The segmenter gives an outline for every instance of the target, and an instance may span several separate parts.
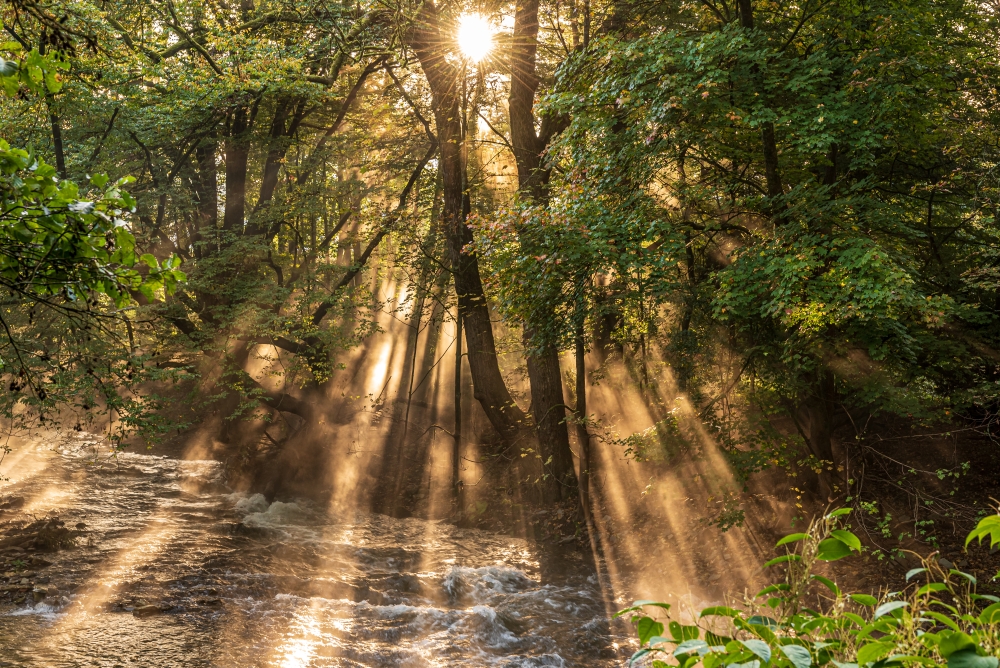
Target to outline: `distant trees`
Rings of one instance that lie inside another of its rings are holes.
[[[47,4],[21,0],[5,8],[5,30],[28,52],[39,43],[58,56],[58,68],[29,79],[0,64],[9,96],[0,107],[0,130],[12,145],[31,146],[50,164],[34,171],[44,195],[80,199],[61,178],[85,184],[94,173],[135,177],[62,221],[118,221],[100,234],[135,235],[135,254],[124,237],[101,250],[94,234],[78,237],[116,278],[86,284],[103,310],[128,318],[127,334],[98,339],[146,355],[140,368],[165,368],[210,359],[234,416],[261,405],[308,414],[300,395],[261,386],[244,371],[257,345],[273,345],[286,354],[286,386],[322,384],[343,352],[372,331],[371,298],[359,277],[374,266],[406,268],[422,298],[452,279],[477,398],[494,429],[509,444],[535,429],[548,498],[564,496],[575,485],[559,354],[613,341],[640,363],[639,383],[655,385],[642,362],[655,347],[669,360],[677,385],[706,416],[722,395],[739,394],[753,412],[789,415],[820,472],[832,461],[831,433],[838,423],[888,411],[928,420],[997,406],[1000,291],[995,163],[997,18],[988,7],[962,0],[784,5],[743,0],[708,3],[526,3],[473,8],[434,2],[394,5],[287,2],[82,2]],[[491,56],[474,69],[462,60],[454,36],[458,16],[468,10],[512,17]],[[518,407],[500,371],[492,313],[498,311],[521,335],[532,404]],[[516,173],[516,193],[502,193],[484,182],[483,145]],[[719,387],[707,364],[720,347],[738,354],[736,379]],[[6,321],[36,323],[22,294],[3,307]],[[5,352],[5,382],[17,381],[18,367]],[[21,153],[8,178],[31,167]],[[816,485],[827,493],[831,482],[821,473]],[[121,212],[101,218],[101,205]]]
[[[618,340],[641,348],[660,330],[681,384],[697,396],[698,364],[718,340],[741,353],[742,388],[754,407],[791,416],[816,462],[832,462],[831,433],[837,419],[863,421],[884,410],[929,420],[960,412],[996,409],[998,369],[998,253],[996,156],[995,20],[991,10],[975,3],[805,3],[794,7],[741,0],[737,3],[668,3],[628,13],[625,30],[597,39],[563,65],[544,103],[545,114],[571,119],[547,156],[557,175],[549,187],[553,207],[520,204],[483,226],[487,259],[498,269],[498,300],[513,317],[538,311],[538,294],[548,295],[550,313],[573,313],[584,305],[591,320],[615,313]],[[551,318],[551,335],[570,341],[573,317]],[[821,473],[819,485],[829,493],[829,480]]]

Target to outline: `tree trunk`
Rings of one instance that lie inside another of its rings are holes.
[[[474,396],[481,404],[492,426],[509,444],[514,441],[523,422],[524,414],[516,405],[507,389],[499,367],[490,313],[484,292],[476,253],[463,251],[473,238],[464,216],[465,165],[461,152],[463,136],[460,114],[460,82],[465,72],[446,58],[446,46],[452,41],[442,28],[442,18],[436,6],[429,1],[422,5],[415,26],[407,37],[417,56],[430,87],[440,150],[439,172],[442,180],[443,204],[442,217],[458,299],[459,313],[466,331],[469,364],[474,386]]]
[[[832,498],[833,492],[827,467],[834,462],[832,443],[833,414],[836,403],[836,391],[833,373],[821,369],[814,384],[815,392],[809,399],[806,406],[809,422],[809,445],[813,455],[821,461],[822,467],[818,477],[820,495],[827,499]]]
[[[551,119],[543,119],[541,138],[536,132],[536,121],[533,110],[535,94],[539,83],[536,71],[538,24],[538,0],[526,0],[516,6],[511,53],[511,85],[509,99],[511,141],[518,172],[519,191],[541,207],[548,201],[547,186],[550,173],[542,164],[542,154],[555,129]],[[551,481],[545,492],[547,498],[567,498],[575,481],[566,420],[566,411],[557,349],[536,335],[546,322],[525,322],[525,343],[533,413],[537,427],[540,451]],[[552,320],[555,314],[547,312],[534,316],[539,320]]]
[[[249,128],[247,107],[240,105],[231,113],[229,133],[225,143],[225,160],[226,194],[223,226],[226,231],[242,234],[245,215],[245,204],[249,146],[248,134]]]
[[[589,528],[590,518],[590,470],[591,466],[590,447],[590,437],[585,422],[587,415],[586,392],[586,374],[584,324],[581,319],[577,327],[575,342],[576,390],[576,404],[577,432],[579,443],[579,472],[578,481],[581,504],[585,519]]]
[[[566,420],[566,408],[563,392],[558,354],[554,348],[548,348],[540,354],[527,354],[526,359],[531,391],[532,411],[538,435],[539,450],[547,476],[543,494],[548,502],[568,498],[573,494],[574,480],[572,456],[569,444]],[[526,334],[526,338],[530,344],[530,334]]]

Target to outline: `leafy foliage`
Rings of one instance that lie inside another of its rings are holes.
[[[670,605],[641,600],[616,615],[629,615],[636,628],[640,649],[631,658],[630,665],[675,666],[779,666],[793,668],[816,666],[850,667],[911,665],[996,668],[1000,654],[1000,601],[992,596],[975,594],[976,579],[955,569],[944,570],[933,560],[907,574],[907,580],[926,579],[926,584],[913,583],[906,591],[890,593],[879,598],[866,594],[846,594],[833,581],[812,572],[817,561],[834,561],[862,551],[860,540],[840,523],[851,510],[842,508],[812,523],[806,532],[792,534],[778,541],[777,547],[795,545],[797,549],[766,563],[764,568],[784,564],[786,577],[740,605],[707,607],[699,612],[697,625],[684,625],[671,620],[666,624],[644,614],[650,606],[669,611]],[[968,540],[995,530],[1000,514],[983,518]],[[815,586],[821,585],[825,600],[820,612],[807,606]]]
[[[0,376],[6,379],[7,390],[0,401],[0,413],[13,427],[27,425],[36,415],[42,423],[47,412],[76,406],[89,415],[81,421],[92,423],[97,412],[118,416],[111,438],[116,445],[134,433],[150,436],[163,429],[162,420],[151,411],[160,404],[155,396],[138,391],[141,383],[165,376],[158,369],[146,370],[143,356],[136,352],[134,330],[123,309],[134,304],[133,294],[152,299],[159,293],[170,295],[185,278],[175,254],[160,260],[150,254],[139,254],[128,219],[135,209],[135,201],[123,188],[133,181],[125,176],[109,184],[108,176],[94,176],[84,194],[73,181],[60,178],[56,168],[36,155],[0,140],[0,286],[5,298],[0,307]],[[0,45],[6,56],[22,56],[18,59],[0,59],[0,81],[7,96],[20,95],[22,90],[41,96],[56,94],[63,86],[57,74],[68,69],[68,61],[58,53],[43,55],[34,49],[25,55],[17,41]]]

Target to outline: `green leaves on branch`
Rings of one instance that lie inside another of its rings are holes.
[[[0,42],[0,49],[8,58],[0,57],[0,85],[7,96],[16,96],[21,86],[35,94],[58,93],[62,86],[58,73],[69,69],[69,63],[58,51],[42,55],[36,48],[24,53],[22,45],[15,41]]]
[[[766,598],[768,607],[777,611],[775,617],[761,615],[752,603],[741,607],[713,606],[700,611],[698,625],[684,626],[669,618],[669,605],[640,600],[620,614],[631,613],[641,648],[631,657],[630,666],[645,658],[658,668],[669,666],[716,668],[743,666],[797,668],[832,666],[839,668],[887,668],[891,666],[946,666],[950,668],[997,668],[1000,651],[1000,601],[973,593],[974,582],[955,570],[944,574],[943,581],[911,586],[907,592],[886,594],[882,600],[867,594],[845,594],[831,581],[808,570],[816,561],[838,559],[861,550],[859,538],[836,523],[849,512],[839,510],[812,524],[807,532],[792,534],[778,541],[778,547],[795,545],[796,551],[768,564],[787,563],[786,580],[761,590],[757,598]],[[824,614],[803,605],[809,582],[820,582],[832,596]],[[986,535],[1000,524],[1000,514],[984,518],[969,535],[969,540]],[[663,621],[640,613],[656,606],[666,611],[668,618]],[[925,568],[912,570],[906,579],[927,573],[941,573],[930,561]],[[982,600],[990,604],[981,609]]]
[[[151,300],[160,289],[170,294],[186,276],[179,270],[180,259],[173,255],[161,263],[150,254],[137,256],[134,237],[123,217],[134,210],[135,202],[122,188],[132,180],[125,178],[109,184],[106,176],[94,177],[86,200],[72,181],[57,179],[55,168],[23,150],[12,148],[0,139],[0,284],[21,297],[57,305],[52,300],[85,308],[94,295],[105,295],[118,309],[128,304],[136,292]]]

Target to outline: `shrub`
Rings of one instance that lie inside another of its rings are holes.
[[[764,565],[784,567],[785,579],[767,587],[735,607],[715,606],[702,609],[696,625],[685,625],[669,617],[670,604],[650,601],[638,601],[615,616],[630,615],[639,637],[640,649],[632,656],[628,665],[737,668],[834,666],[841,668],[904,666],[947,666],[951,668],[997,668],[1000,654],[1000,598],[976,593],[976,577],[958,570],[944,568],[933,558],[924,559],[924,566],[907,572],[905,591],[888,593],[878,598],[865,594],[845,594],[834,582],[813,572],[816,562],[837,560],[861,551],[861,541],[842,524],[850,509],[840,509],[812,522],[806,532],[787,535],[776,544],[788,551]],[[1000,544],[1000,514],[984,518],[969,535],[965,544],[988,539],[991,546]],[[644,613],[652,607],[667,611],[666,624]],[[819,611],[808,606],[819,599]]]

